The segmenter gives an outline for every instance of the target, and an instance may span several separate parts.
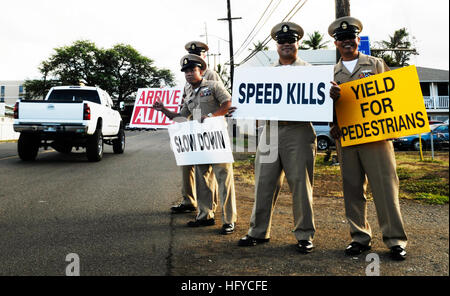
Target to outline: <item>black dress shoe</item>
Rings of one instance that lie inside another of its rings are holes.
[[[195,207],[191,205],[186,205],[180,204],[176,206],[172,206],[171,209],[172,213],[185,213],[192,212],[196,211],[196,207]]]
[[[360,243],[356,242],[351,242],[347,247],[345,250],[345,254],[351,256],[356,256],[362,254],[363,252],[371,249],[371,245],[364,245]]]
[[[246,235],[245,237],[241,238],[238,242],[238,246],[255,246],[258,244],[269,242],[270,238],[264,239],[255,238],[250,236],[251,235]]]
[[[220,234],[226,235],[228,234],[232,234],[234,232],[235,228],[235,224],[233,223],[229,224],[223,224],[222,228],[220,232]]]
[[[211,226],[215,224],[215,220],[213,218],[211,219],[201,220],[189,221],[187,224],[188,227],[194,227],[207,226]]]
[[[398,245],[397,246],[391,247],[390,250],[390,255],[391,259],[398,261],[402,261],[406,259],[406,250],[402,247]]]
[[[311,253],[314,247],[312,242],[307,240],[300,240],[296,246],[297,251],[303,254],[306,254]]]

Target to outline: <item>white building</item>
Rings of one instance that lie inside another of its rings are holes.
[[[23,98],[25,93],[25,88],[24,90],[23,83],[25,81],[0,81],[0,103],[5,103],[6,105],[13,106],[17,100]]]

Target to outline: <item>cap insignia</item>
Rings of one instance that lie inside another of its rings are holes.
[[[341,23],[341,29],[346,30],[348,27],[348,23],[344,21],[344,22]]]
[[[195,50],[196,49],[196,45],[194,44],[192,44],[191,47],[191,49]]]
[[[188,58],[185,58],[183,62],[184,65],[188,64]]]
[[[284,33],[288,32],[289,28],[289,26],[288,25],[284,25],[282,26],[282,30]]]

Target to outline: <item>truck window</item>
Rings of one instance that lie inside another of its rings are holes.
[[[71,89],[64,89],[62,90],[53,90],[50,94],[48,98],[48,101],[58,102],[63,101],[76,101],[83,100],[90,101],[96,103],[101,104],[100,98],[97,91],[95,90],[85,90],[77,89],[79,90]]]

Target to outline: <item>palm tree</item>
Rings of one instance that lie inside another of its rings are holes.
[[[303,40],[300,44],[299,49],[303,50],[310,49],[314,50],[323,49],[327,48],[327,43],[329,43],[329,41],[323,41],[324,36],[318,31],[314,31],[313,34],[308,34],[309,39],[307,40]]]
[[[389,51],[382,51],[379,53],[377,53],[381,51],[374,51],[374,56],[382,57],[385,61],[388,66],[393,67],[400,67],[407,66],[411,55],[418,55],[417,51],[414,47],[412,51]],[[412,42],[410,41],[409,34],[405,27],[395,31],[393,36],[389,36],[389,41],[384,40],[375,43],[382,49],[408,49],[412,46]]]
[[[250,51],[255,51],[253,50],[260,51],[267,51],[269,49],[268,46],[264,45],[263,42],[259,41],[256,42],[258,43],[253,43],[254,48],[253,49],[249,48]]]
[[[219,64],[217,65],[217,69],[216,71],[223,83],[228,92],[231,93],[231,80],[229,74],[227,70],[223,65]]]

